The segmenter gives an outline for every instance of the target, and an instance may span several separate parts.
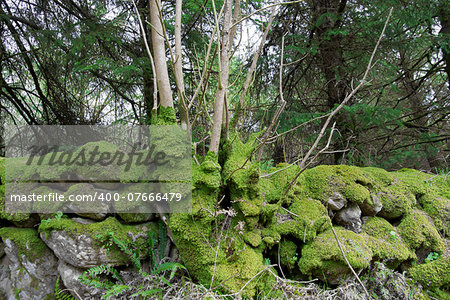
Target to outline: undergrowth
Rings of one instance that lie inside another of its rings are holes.
[[[127,255],[137,271],[139,276],[132,281],[125,281],[121,273],[114,267],[110,265],[102,265],[90,268],[79,278],[80,282],[88,286],[104,290],[102,297],[104,299],[109,299],[114,296],[125,295],[129,298],[145,299],[147,298],[162,297],[163,290],[172,287],[171,281],[178,270],[187,270],[182,264],[170,261],[164,262],[163,254],[165,249],[165,243],[159,242],[160,246],[158,250],[156,248],[158,240],[154,237],[153,232],[149,231],[147,235],[149,246],[150,268],[146,271],[141,263],[139,251],[123,240],[118,239],[113,232],[107,232],[96,237],[104,243],[105,247],[109,250],[115,244],[121,251]]]

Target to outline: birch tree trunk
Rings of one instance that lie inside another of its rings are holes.
[[[165,42],[160,11],[161,7],[161,3],[160,0],[150,0],[150,19],[152,27],[152,46],[154,54],[155,67],[157,76],[157,83],[160,99],[160,104],[162,108],[173,108],[173,100],[169,77],[168,72],[165,51]]]
[[[230,33],[232,17],[232,0],[225,0],[224,7],[224,14],[221,39],[220,62],[220,68],[218,86],[215,98],[214,112],[213,127],[211,137],[210,151],[214,152],[216,154],[218,153],[221,134],[222,123],[223,119],[225,98],[228,85],[229,69],[230,37],[229,39]]]
[[[176,0],[175,17],[175,25],[174,29],[175,41],[175,75],[178,93],[179,103],[179,108],[182,128],[189,131],[189,113],[185,95],[185,89],[183,76],[182,63],[182,54],[181,31],[182,3],[182,0]]]

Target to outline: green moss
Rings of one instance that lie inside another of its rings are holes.
[[[369,190],[360,184],[352,183],[348,185],[347,185],[344,191],[344,196],[351,201],[358,204],[362,204],[366,202],[371,204],[371,199]]]
[[[398,227],[399,232],[404,242],[412,249],[418,249],[422,247],[439,253],[443,253],[445,246],[443,241],[436,229],[433,225],[432,222],[425,212],[418,210],[414,210],[402,219],[402,220]]]
[[[28,222],[32,216],[28,213],[16,213],[6,212],[5,199],[6,201],[5,192],[6,185],[0,185],[0,219],[7,220],[15,224],[24,224]]]
[[[5,158],[1,157],[0,158],[0,185],[4,185],[5,183]]]
[[[221,173],[220,175],[221,168],[217,161],[217,160],[204,160],[199,167],[196,163],[192,165],[192,180],[195,188],[218,189],[221,185]]]
[[[281,236],[291,235],[306,243],[313,240],[318,233],[322,232],[330,227],[331,222],[326,209],[319,201],[311,199],[300,199],[296,198],[287,210],[280,209],[277,214],[276,223],[268,225],[278,232]]]
[[[406,214],[412,210],[416,206],[416,201],[413,194],[409,192],[406,186],[400,183],[396,183],[380,190],[377,195],[380,197],[383,205],[382,209],[378,215],[388,219],[392,219],[400,217]]]
[[[260,231],[254,230],[256,231],[249,231],[245,232],[244,236],[244,240],[253,247],[258,247],[261,243],[262,242],[261,235]]]
[[[17,246],[18,250],[18,256],[20,260],[23,254],[29,261],[33,262],[40,258],[49,251],[49,250],[43,241],[39,237],[37,230],[30,228],[25,228],[5,227],[0,229],[0,236],[3,241],[10,240]]]
[[[302,254],[298,264],[301,272],[307,275],[313,275],[317,277],[322,277],[322,274],[327,274],[327,278],[339,277],[351,273],[343,257],[333,233],[330,229],[318,235],[310,244],[303,247]],[[347,259],[354,269],[364,269],[368,267],[373,256],[373,252],[367,242],[367,235],[363,234],[357,234],[351,231],[336,226],[335,230],[344,249]]]
[[[160,106],[158,116],[157,121],[155,125],[173,125],[177,124],[176,117],[175,109],[172,107],[166,107]]]
[[[379,217],[370,217],[362,227],[362,231],[371,236],[367,240],[368,245],[372,248],[374,259],[387,261],[389,267],[396,268],[400,263],[410,259],[415,259],[416,257],[415,253],[409,249],[395,229],[391,224],[384,219]]]
[[[419,203],[423,209],[433,220],[435,227],[445,235],[443,236],[450,236],[450,202],[448,199],[438,195],[437,193],[428,193],[418,198]]]
[[[286,241],[282,241],[280,244],[280,256],[281,264],[288,267],[290,270],[294,269],[298,261],[297,245],[293,242],[288,240]]]
[[[140,254],[144,256],[148,255],[149,250],[147,241],[144,237],[140,236],[133,243],[131,235],[135,236],[139,233],[151,231],[157,236],[158,230],[158,226],[156,223],[132,226],[133,225],[123,225],[113,217],[110,217],[101,222],[86,224],[81,224],[67,218],[55,219],[51,219],[42,223],[39,227],[39,232],[43,232],[47,234],[53,231],[63,231],[73,236],[86,235],[93,239],[94,243],[94,246],[99,248],[104,247],[103,243],[103,239],[107,233],[113,233],[116,238],[126,242],[133,247],[138,250]],[[110,249],[109,255],[111,259],[119,262],[120,263],[127,263],[129,259],[115,244]]]
[[[389,222],[382,218],[378,217],[370,217],[362,227],[362,231],[366,233],[371,236],[378,238],[385,238],[390,236],[391,235],[397,236],[395,229]]]
[[[293,196],[296,192],[296,189],[301,185],[294,185],[289,191],[288,197],[285,197],[286,190],[293,179],[300,169],[295,165],[289,167],[285,164],[280,164],[273,168],[267,173],[275,173],[268,177],[264,177],[259,180],[258,184],[259,188],[259,192],[262,197],[263,201],[267,203],[276,203],[280,201],[284,202],[288,205],[290,204]]]
[[[420,283],[424,286],[428,288],[437,288],[450,289],[450,278],[449,274],[450,266],[450,257],[445,258],[441,257],[436,260],[431,262],[415,266],[408,270],[408,275],[412,278]]]
[[[251,138],[245,145],[237,136],[225,144],[221,155],[225,158],[222,174],[222,177],[226,183],[230,193],[230,199],[237,211],[241,211],[246,216],[256,216],[261,214],[263,200],[260,196],[257,184],[259,180],[259,167],[257,163],[253,163],[248,159],[254,149],[254,139]]]

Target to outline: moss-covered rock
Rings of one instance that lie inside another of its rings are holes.
[[[302,255],[298,264],[302,273],[319,278],[331,284],[339,284],[345,277],[350,275],[351,271],[348,267],[338,245],[332,230],[328,230],[318,235],[310,244],[304,246],[302,250]],[[373,256],[373,252],[367,241],[367,235],[363,234],[357,234],[351,231],[336,227],[335,230],[348,260],[354,269],[358,270],[367,268],[369,266]]]
[[[39,237],[37,230],[30,228],[25,228],[5,227],[0,229],[0,236],[3,241],[8,240],[12,241],[17,247],[18,252],[17,252],[19,259],[23,255],[27,257],[29,261],[33,262],[42,257],[49,249],[45,244]]]
[[[293,202],[287,209],[280,208],[276,215],[275,223],[266,225],[274,230],[282,236],[291,235],[304,242],[307,243],[313,240],[317,234],[322,232],[331,226],[331,222],[326,209],[318,200],[297,198]]]
[[[374,259],[385,262],[390,267],[395,269],[399,264],[410,259],[416,259],[416,255],[405,243],[392,225],[384,219],[379,217],[370,217],[365,223],[362,228],[362,231],[366,233],[370,236],[367,241],[373,252]]]
[[[293,242],[288,240],[281,242],[279,251],[280,253],[280,261],[283,266],[287,266],[289,270],[293,270],[296,266],[298,261],[299,254],[297,249],[297,245]]]
[[[402,220],[398,227],[399,232],[404,242],[412,249],[417,249],[422,248],[441,253],[445,250],[444,242],[437,231],[432,222],[425,212],[418,210],[414,210],[402,219]]]
[[[2,265],[0,266],[2,282],[0,285],[0,293],[4,291],[6,295],[11,295],[15,294],[17,299],[43,299],[53,293],[57,278],[57,259],[42,241],[39,237],[37,231],[31,228],[20,228],[6,227],[0,229],[0,238],[4,241],[5,245],[6,260],[2,260]]]
[[[113,243],[110,247],[106,247],[105,243],[110,233],[117,239],[124,242],[131,248],[139,252],[142,258],[147,257],[149,253],[148,232],[153,232],[153,236],[157,236],[158,226],[156,223],[147,223],[133,226],[122,224],[114,218],[110,217],[101,222],[96,222],[64,218],[59,218],[49,219],[41,223],[39,230],[41,237],[50,249],[52,249],[57,257],[74,266],[86,268],[104,264],[119,265],[129,264],[129,257]]]
[[[414,266],[408,271],[408,275],[412,278],[420,283],[425,287],[430,288],[435,288],[450,289],[450,277],[449,273],[450,267],[450,257],[445,258],[441,257],[436,260],[426,263]]]

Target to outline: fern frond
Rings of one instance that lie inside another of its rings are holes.
[[[103,296],[105,299],[109,299],[114,296],[118,296],[124,292],[134,287],[127,285],[114,285],[108,290],[106,292]]]

